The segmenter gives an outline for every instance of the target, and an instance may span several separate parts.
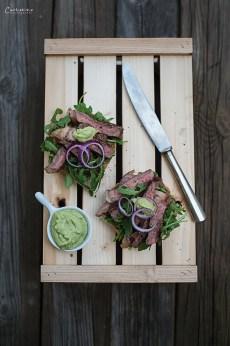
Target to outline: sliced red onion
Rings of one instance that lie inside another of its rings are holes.
[[[73,167],[78,168],[83,167],[91,169],[94,169],[99,167],[103,164],[105,156],[103,146],[96,141],[89,141],[83,144],[77,144],[71,145],[68,149],[66,153],[66,161]],[[90,150],[89,146],[91,145],[95,145],[100,149],[101,153],[101,161],[96,165],[92,165],[89,163],[90,157]],[[70,153],[72,153],[76,155],[79,160],[79,164],[75,164],[70,161],[69,158]],[[77,156],[76,153],[72,151],[74,149],[79,150],[79,154]],[[85,160],[84,155],[86,155],[86,159]]]
[[[130,217],[133,213],[133,205],[132,200],[131,202],[128,198],[124,197],[121,197],[118,202],[118,206],[119,210],[121,213],[122,214],[127,217]],[[128,203],[131,208],[130,208],[131,210],[128,214],[125,209],[122,206],[122,201],[124,201],[128,202]]]
[[[81,161],[84,167],[88,168],[93,169],[100,167],[103,164],[105,156],[104,150],[102,145],[95,141],[89,141],[91,142],[87,142],[84,146],[84,148],[86,149],[81,151],[80,156],[81,154]],[[89,146],[92,145],[94,145],[98,147],[101,151],[101,160],[98,164],[94,165],[90,165],[89,160],[87,160],[87,163],[84,159],[84,152],[86,151],[84,150],[89,150]]]
[[[143,209],[136,210],[132,215],[131,219],[132,225],[134,229],[140,232],[149,232],[153,230],[156,225],[155,223],[151,228],[146,229],[146,228],[139,227],[136,223],[135,220],[136,217],[138,217],[145,220],[149,219],[153,216],[148,216],[142,212],[147,210],[143,208]]]
[[[88,160],[89,160],[90,154],[89,155],[89,150],[83,145],[78,144],[74,144],[69,147],[66,153],[66,160],[72,167],[79,168],[83,166],[83,163],[81,161],[81,153],[84,152],[85,152]],[[75,164],[70,161],[69,158],[70,153],[72,153],[76,155],[79,160],[79,164]],[[73,152],[73,148],[79,150],[80,159],[76,153],[77,152]]]
[[[136,216],[137,216],[142,219],[146,220],[150,218],[156,213],[155,209],[153,210],[145,208],[140,208],[142,209],[137,209],[135,210],[136,214]]]

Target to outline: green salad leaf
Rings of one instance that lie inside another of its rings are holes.
[[[92,106],[88,106],[82,101],[84,96],[84,94],[79,100],[78,104],[74,105],[74,108],[78,111],[84,113],[88,115],[93,119],[97,121],[104,122],[109,122],[114,118],[107,118],[100,112],[93,113],[93,111]]]
[[[163,219],[163,227],[162,225],[160,236],[162,240],[168,238],[170,234],[175,228],[179,227],[181,223],[185,221],[186,217],[186,211],[180,202],[172,198],[172,199],[165,211]]]
[[[52,137],[47,137],[42,143],[40,147],[43,152],[47,151],[48,152],[52,154],[56,154],[60,146],[56,143],[55,142]]]
[[[104,164],[99,167],[95,169],[89,169],[81,167],[80,168],[76,168],[69,165],[67,165],[67,169],[68,173],[72,179],[73,182],[75,182],[85,188],[88,189],[89,193],[93,196],[96,192],[101,180],[104,175],[105,169]]]
[[[112,138],[107,139],[107,142],[111,143],[115,143],[121,145],[122,145],[128,141],[125,141],[121,139],[114,137],[110,137]]]
[[[64,183],[67,188],[70,188],[71,187],[73,183],[73,179],[71,175],[68,173],[67,173],[64,178]]]
[[[58,118],[57,119],[58,115],[63,115],[63,110],[59,108],[57,108],[54,113],[51,119],[49,124],[45,125],[44,129],[45,133],[49,135],[55,130],[59,128],[63,128],[68,125],[71,121],[71,120],[69,116],[70,115],[66,115]]]
[[[126,217],[122,215],[120,215],[115,219],[112,218],[111,215],[105,215],[104,220],[109,223],[113,225],[115,227],[117,231],[115,236],[114,241],[123,241],[121,240],[125,237],[123,236],[128,236],[132,234],[133,231],[132,226],[131,219]]]
[[[142,192],[146,190],[146,184],[142,183],[140,184],[136,184],[138,185],[134,188],[130,188],[125,186],[126,185],[119,186],[117,190],[123,195],[127,197],[133,197],[137,196]]]

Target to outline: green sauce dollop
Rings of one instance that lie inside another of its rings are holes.
[[[93,138],[98,131],[93,127],[89,126],[86,127],[81,129],[76,129],[73,134],[74,138],[80,142],[85,142],[90,140],[93,139]]]
[[[69,250],[73,249],[82,244],[86,237],[88,232],[88,226],[86,218],[82,214],[76,210],[72,209],[64,209],[54,213],[51,220],[51,234],[54,241],[60,249]]]

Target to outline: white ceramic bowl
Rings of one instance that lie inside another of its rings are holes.
[[[67,252],[73,252],[77,251],[81,249],[90,241],[92,234],[92,228],[90,220],[88,216],[85,211],[77,207],[73,206],[67,206],[59,208],[54,207],[46,197],[40,192],[36,192],[35,195],[36,199],[44,206],[48,209],[49,213],[49,218],[47,226],[47,235],[50,242],[53,246],[59,250],[61,250]],[[61,249],[58,246],[55,242],[52,236],[50,223],[54,213],[65,209],[70,209],[75,210],[82,214],[87,222],[88,227],[87,228],[87,235],[83,243],[82,243],[78,246],[72,249],[67,250]]]

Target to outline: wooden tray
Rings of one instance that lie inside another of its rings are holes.
[[[124,173],[132,169],[143,171],[149,168],[155,169],[155,149],[139,122],[130,102],[123,84],[117,85],[117,62],[128,62],[137,76],[149,100],[154,107],[156,88],[160,88],[160,99],[161,121],[172,142],[176,156],[192,186],[194,186],[194,151],[193,128],[192,77],[192,39],[173,38],[167,39],[120,39],[45,39],[46,69],[45,106],[45,122],[48,122],[56,106],[65,109],[77,102],[79,94],[80,64],[83,64],[83,85],[86,92],[85,101],[92,106],[95,111],[99,110],[114,116],[117,112],[116,108],[117,104],[116,95],[122,95],[122,123],[125,130],[124,139],[129,141],[123,146],[122,155],[112,159],[104,177],[96,198],[90,197],[87,192],[83,192],[82,201],[83,208],[91,217],[93,224],[93,236],[91,242],[82,250],[81,265],[77,264],[77,254],[58,251],[51,246],[47,239],[46,229],[48,214],[44,209],[43,264],[41,268],[41,281],[46,282],[197,282],[197,271],[195,255],[195,223],[190,219],[179,228],[173,232],[169,238],[162,242],[162,265],[156,265],[156,246],[152,246],[150,251],[122,249],[122,265],[116,265],[116,245],[113,241],[114,233],[112,228],[94,216],[97,209],[103,202],[105,190],[116,184],[116,162],[122,161],[122,169]],[[77,205],[77,187],[73,187],[68,190],[64,187],[63,177],[58,174],[51,175],[44,173],[44,192],[54,205]],[[161,161],[161,174],[165,184],[169,186],[175,196],[182,200],[181,193],[164,159]],[[154,85],[154,62],[158,60],[160,64],[160,85]],[[45,166],[48,159],[45,155]],[[118,87],[122,89],[119,94]]]

